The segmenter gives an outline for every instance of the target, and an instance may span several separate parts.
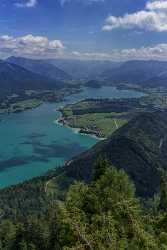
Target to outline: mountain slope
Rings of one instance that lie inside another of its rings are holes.
[[[129,123],[118,130],[108,139],[97,144],[92,149],[73,159],[66,167],[66,175],[70,178],[75,178],[81,180],[90,181],[92,173],[92,163],[101,155],[106,157],[114,166],[125,170],[133,180],[136,186],[137,194],[141,196],[148,197],[153,196],[155,192],[157,192],[159,188],[159,173],[158,169],[161,167],[167,169],[167,140],[166,136],[167,132],[167,113],[161,112],[156,112],[154,113],[145,113],[133,119]]]
[[[161,73],[156,76],[149,79],[144,82],[143,81],[143,86],[151,87],[153,86],[162,87],[160,86],[165,87],[167,86],[167,69],[166,71],[160,72]]]
[[[110,61],[94,60],[87,60],[67,59],[49,59],[48,62],[62,69],[76,79],[81,78],[91,79],[98,78],[105,70],[109,70],[107,71],[114,69],[120,65],[122,63]]]
[[[167,72],[167,62],[155,61],[139,61],[135,60],[137,61],[128,61],[124,63],[119,67],[113,70],[109,71],[104,71],[102,75],[103,77],[112,83],[122,83],[139,84],[145,86],[147,86],[147,81],[151,80],[148,85],[152,87],[159,85],[160,86],[167,86],[167,82],[163,81],[157,81],[156,78],[165,72]]]
[[[61,87],[61,83],[42,76],[38,74],[32,72],[24,68],[14,64],[2,61],[0,61],[0,89],[1,95],[15,93],[22,92],[26,90],[35,90],[48,89],[59,88]]]
[[[55,80],[67,80],[71,79],[71,76],[55,66],[50,63],[49,63],[44,60],[37,60],[20,57],[9,57],[6,61],[20,66],[23,67],[28,70],[33,72]]]

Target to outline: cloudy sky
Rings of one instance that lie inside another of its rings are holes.
[[[120,0],[122,1],[114,0],[0,0],[0,57],[3,58],[11,55],[32,57],[39,58],[47,58],[61,57],[65,58],[96,59],[123,60],[134,59],[152,59],[167,60],[167,0]]]

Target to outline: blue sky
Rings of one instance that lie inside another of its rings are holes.
[[[121,2],[117,0],[1,0],[0,5],[0,56],[3,58],[11,55],[41,58],[50,57],[65,57],[85,59],[108,59],[112,60],[143,59],[158,59],[167,60],[167,0],[156,0],[152,1],[140,0],[121,0]]]

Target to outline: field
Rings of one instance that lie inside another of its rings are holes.
[[[86,129],[91,131],[97,131],[98,134],[99,132],[100,137],[107,137],[113,133],[116,130],[127,122],[127,120],[125,117],[123,118],[119,115],[115,113],[90,113],[92,114],[87,114],[75,116],[70,116],[68,119],[69,126],[76,128]]]
[[[131,100],[110,101],[106,99],[100,100],[96,100],[90,99],[92,100],[84,100],[80,102],[70,105],[65,106],[61,111],[62,113],[62,117],[60,120],[60,122],[71,127],[76,128],[80,128],[80,133],[93,134],[101,138],[105,138],[109,136],[116,130],[122,126],[128,121],[133,109],[136,103],[136,100]]]
[[[7,113],[5,112],[11,113],[15,113],[22,112],[22,111],[35,108],[42,104],[42,101],[37,99],[30,99],[22,101],[21,101],[9,104],[8,105],[8,106],[1,104],[0,111],[0,113]]]
[[[61,117],[60,122],[71,127],[76,128],[80,128],[80,133],[93,134],[99,137],[107,137],[111,135],[114,131],[123,125],[127,122],[133,117],[142,112],[154,111],[159,110],[167,110],[167,94],[166,90],[158,91],[155,89],[147,92],[146,96],[139,98],[115,99],[86,99],[76,103],[67,105],[60,110],[62,114],[62,119]]]

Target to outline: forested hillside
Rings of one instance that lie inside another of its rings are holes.
[[[148,205],[146,211],[140,202],[135,196],[135,189],[128,176],[123,171],[119,171],[111,166],[104,160],[100,160],[94,165],[92,182],[88,185],[81,182],[74,183],[70,188],[64,202],[56,201],[52,202],[45,214],[38,216],[32,216],[26,217],[20,221],[15,218],[15,221],[4,220],[1,222],[0,233],[0,249],[7,250],[25,250],[29,249],[34,250],[85,249],[95,250],[108,249],[149,250],[166,249],[167,245],[167,232],[166,225],[167,211],[166,207],[167,203],[167,187],[166,182],[167,180],[165,171],[161,173],[161,191],[159,197],[155,199]]]
[[[150,197],[154,195],[154,193],[158,191],[159,187],[159,168],[167,169],[167,155],[166,151],[167,143],[166,139],[167,129],[167,119],[166,112],[157,111],[152,113],[146,112],[141,114],[119,129],[108,139],[97,144],[92,149],[73,159],[70,163],[66,171],[68,177],[74,177],[80,180],[84,180],[87,182],[91,180],[92,170],[92,163],[96,160],[99,155],[104,155],[113,165],[119,169],[124,169],[133,180],[136,186],[137,192],[138,195],[144,197]]]

